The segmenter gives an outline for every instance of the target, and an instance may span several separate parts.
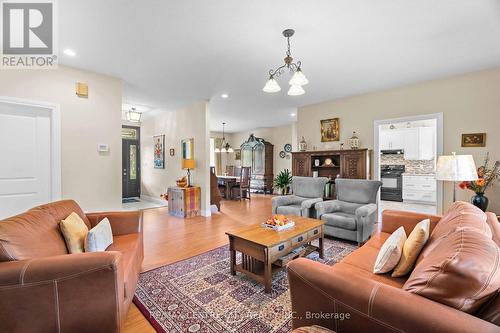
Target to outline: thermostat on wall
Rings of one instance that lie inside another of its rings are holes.
[[[109,145],[107,144],[101,144],[103,143],[99,144],[98,143],[97,148],[98,152],[109,152]]]

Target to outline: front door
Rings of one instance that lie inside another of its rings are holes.
[[[36,205],[49,202],[52,198],[51,177],[51,161],[53,152],[51,150],[52,138],[51,117],[50,110],[45,108],[0,102],[0,219],[20,213]]]
[[[122,198],[139,197],[140,195],[140,127],[124,126],[122,128]]]

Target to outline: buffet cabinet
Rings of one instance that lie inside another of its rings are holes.
[[[241,145],[241,161],[243,167],[251,167],[251,174],[250,189],[254,192],[272,193],[273,189],[273,150],[274,146],[270,143],[261,138],[255,137],[252,133],[248,140]]]
[[[357,149],[355,150],[339,150],[319,151],[297,152],[292,152],[292,175],[310,177],[314,176],[327,177],[333,180],[338,177],[342,178],[361,179],[371,179],[370,160],[370,155],[371,151],[367,149]]]

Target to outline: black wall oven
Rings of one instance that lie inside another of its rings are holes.
[[[381,198],[382,200],[402,202],[403,200],[402,192],[403,186],[403,182],[402,175],[405,171],[405,165],[381,165],[381,179],[382,183],[381,192]]]

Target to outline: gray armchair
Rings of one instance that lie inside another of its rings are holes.
[[[329,179],[325,177],[302,177],[294,176],[292,179],[292,189],[293,195],[272,197],[272,213],[276,214],[295,215],[307,217],[315,217],[314,207],[316,203],[323,201],[324,188]]]
[[[325,221],[324,234],[348,240],[356,241],[360,244],[365,242],[373,232],[375,222],[377,215],[377,193],[382,184],[380,181],[366,180],[344,179],[338,179],[335,180],[336,186],[337,200],[326,201],[317,203],[315,207],[317,218]]]

